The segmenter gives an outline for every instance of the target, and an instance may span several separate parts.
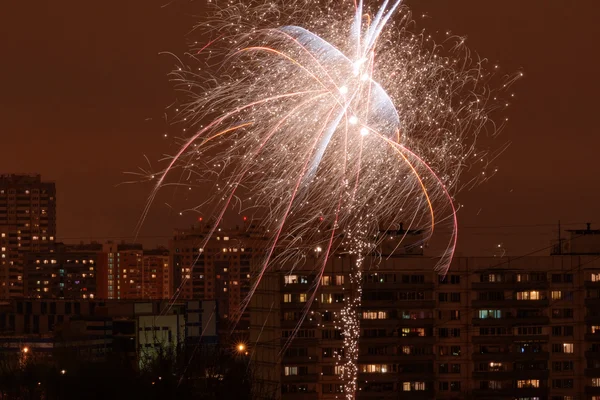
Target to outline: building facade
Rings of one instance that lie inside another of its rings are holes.
[[[224,331],[228,330],[230,325],[235,326],[234,340],[244,340],[238,335],[247,336],[249,324],[249,314],[247,310],[240,314],[242,303],[247,297],[250,286],[252,265],[256,265],[263,259],[267,246],[266,234],[257,226],[245,221],[243,226],[228,230],[216,228],[213,235],[208,237],[213,225],[209,223],[201,223],[187,230],[177,230],[170,242],[171,262],[173,266],[173,292],[179,299],[196,300],[217,300],[219,317]]]
[[[40,175],[0,175],[0,299],[24,297],[24,271],[25,255],[32,252],[44,252],[49,250],[56,237],[56,191],[54,182],[43,182]]]
[[[510,258],[456,258],[445,278],[434,272],[435,260],[417,256],[396,256],[368,259],[363,277],[357,391],[357,399],[527,399],[566,400],[579,399],[600,400],[600,256],[580,254]],[[250,342],[253,360],[261,386],[271,388],[262,394],[265,398],[290,399],[343,399],[343,383],[339,378],[341,364],[335,360],[344,353],[342,333],[336,328],[341,308],[353,289],[348,281],[352,258],[341,253],[328,262],[315,299],[301,325],[297,326],[304,312],[314,279],[317,259],[290,273],[274,272],[266,274],[253,299]]]
[[[24,294],[26,298],[49,299],[95,299],[97,295],[97,290],[96,286],[98,261],[102,250],[102,245],[98,243],[71,245],[65,245],[61,243],[57,243],[46,252],[36,252],[25,255]]]

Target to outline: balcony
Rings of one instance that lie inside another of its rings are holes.
[[[600,359],[600,351],[586,351],[585,353],[585,357],[589,359]]]
[[[535,316],[531,317],[522,317],[518,318],[514,317],[500,318],[473,318],[471,323],[475,326],[508,326],[531,325],[545,325],[549,324],[550,319],[546,316]]]
[[[549,375],[549,370],[514,370],[510,371],[489,371],[473,372],[473,379],[480,380],[505,380],[528,379],[535,379],[544,380],[548,379]]]
[[[284,356],[282,363],[289,364],[313,364],[319,362],[319,357],[315,356]]]
[[[586,386],[585,387],[585,393],[588,395],[600,395],[600,387]]]
[[[548,393],[548,388],[523,388],[519,389],[515,388],[507,388],[505,389],[476,389],[472,391],[473,396],[477,398],[490,399],[500,397],[513,398],[520,397],[518,398],[527,397],[546,397]]]
[[[595,378],[600,377],[600,368],[586,368],[584,371],[585,376],[591,378]]]
[[[391,318],[387,319],[361,319],[360,324],[361,328],[394,328],[400,325],[400,320],[396,318]]]
[[[395,289],[428,290],[434,290],[434,282],[416,283],[388,282],[364,282],[363,285],[363,291],[374,290]]]
[[[587,289],[600,289],[600,281],[594,281],[596,282],[586,280],[585,282],[584,280],[584,288]]]
[[[398,399],[398,394],[394,391],[372,391],[360,390],[356,395],[356,399],[378,399],[376,400],[385,399]],[[428,398],[430,397],[425,397]]]
[[[600,315],[587,315],[589,316],[585,316],[584,320],[587,324],[592,325],[600,325]]]
[[[382,300],[362,299],[362,309],[371,309],[375,308],[380,309],[397,309],[399,308],[416,310],[417,309],[434,309],[436,306],[436,300],[427,300],[423,299],[417,300]]]
[[[472,353],[472,357],[473,361],[510,361],[533,360],[547,360],[550,358],[549,353],[545,351],[540,352],[518,353],[517,352],[493,353]]]
[[[436,357],[434,354],[408,354],[388,355],[390,354],[380,355],[365,354],[359,356],[358,363],[386,363],[390,361],[400,364],[422,362],[433,362]]]
[[[292,339],[295,346],[317,346],[319,342],[319,338],[306,338],[294,337]],[[281,343],[284,344],[288,343],[289,340],[290,342],[290,337],[281,337]]]
[[[434,323],[433,318],[405,319],[391,318],[389,319],[362,319],[360,322],[360,327],[363,328],[432,328]]]
[[[310,392],[282,393],[282,395],[281,399],[284,400],[318,400],[319,398],[319,393],[318,393],[314,391]]]
[[[600,342],[600,332],[596,332],[598,333],[586,333],[584,337],[585,341],[598,342]]]
[[[502,308],[535,308],[546,307],[550,304],[548,299],[534,300],[526,300],[506,299],[504,300],[473,300],[471,304],[473,308],[495,308],[493,309]]]
[[[472,283],[472,289],[484,291],[485,290],[512,290],[516,289],[521,290],[543,290],[548,289],[549,285],[547,281],[521,282],[515,282],[511,280],[510,281],[494,282],[482,282]]]
[[[600,298],[587,298],[583,301],[585,301],[585,306],[591,308],[600,308]]]
[[[399,319],[398,322],[398,327],[429,327],[433,326],[434,322],[434,319],[430,318],[424,318],[422,319]]]
[[[399,336],[395,336],[377,337],[360,337],[360,343],[365,345],[372,344],[383,344],[406,345],[417,345],[421,344],[425,345],[428,344],[433,345],[437,339],[433,336]]]
[[[473,336],[472,340],[474,344],[507,344],[515,342],[536,341],[543,342],[547,342],[549,339],[549,335],[498,335],[494,336],[490,335],[488,336]]]
[[[318,381],[319,374],[313,373],[314,374],[294,375],[283,376],[281,380],[285,383],[295,382],[299,382],[314,383]]]

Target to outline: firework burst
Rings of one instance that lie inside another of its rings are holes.
[[[175,80],[191,99],[178,115],[195,129],[156,180],[144,217],[158,190],[168,182],[167,177],[177,168],[185,180],[215,182],[214,194],[202,207],[214,207],[213,216],[218,223],[232,206],[255,209],[270,236],[270,246],[249,291],[251,297],[265,271],[273,265],[295,265],[318,247],[319,262],[305,311],[311,308],[327,261],[341,247],[357,259],[352,277],[356,289],[339,317],[347,351],[341,358],[346,397],[352,399],[356,390],[358,335],[362,260],[378,246],[380,228],[388,229],[403,221],[407,226],[427,229],[426,242],[440,224],[451,226],[448,243],[436,268],[442,274],[446,273],[458,239],[454,195],[460,187],[490,175],[480,170],[469,179],[458,180],[464,170],[486,158],[482,152],[475,153],[475,142],[479,134],[493,135],[498,129],[488,115],[498,107],[487,85],[490,77],[479,61],[472,61],[458,37],[452,50],[444,54],[426,35],[410,33],[410,13],[401,7],[401,1],[384,1],[372,9],[358,0],[354,2],[337,1],[311,2],[230,3],[221,8],[215,6],[211,18],[197,28],[204,40],[192,54],[192,66],[181,65],[174,73]]]

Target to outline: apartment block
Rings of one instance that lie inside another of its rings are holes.
[[[200,223],[187,230],[176,230],[169,246],[173,268],[173,292],[178,299],[199,300],[216,300],[219,318],[222,324],[222,330],[229,332],[230,326],[235,328],[234,340],[244,340],[248,335],[249,315],[247,310],[240,314],[242,303],[248,294],[251,278],[251,265],[257,265],[263,260],[267,246],[266,233],[256,224],[244,220],[242,225],[232,229],[214,227],[214,234],[208,236],[213,228],[213,223]]]
[[[0,175],[0,298],[18,298],[24,296],[24,269],[25,255],[31,252],[42,252],[47,251],[54,241],[56,236],[56,191],[54,182],[43,182],[40,175],[12,174],[8,175]]]
[[[599,233],[589,229],[570,233],[570,249],[576,249],[579,238],[585,238],[585,254],[565,253],[534,257],[459,257],[454,260],[447,275],[441,276],[433,271],[437,260],[421,256],[387,254],[383,251],[366,259],[363,275],[357,390],[357,399],[535,399],[558,400],[577,399],[600,400],[600,253],[594,254],[592,236]],[[250,345],[260,387],[269,387],[260,396],[279,399],[339,399],[344,397],[339,358],[344,359],[344,347],[339,318],[342,307],[355,289],[349,283],[349,273],[355,260],[349,254],[338,254],[328,261],[313,304],[306,308],[319,267],[319,257],[308,259],[305,265],[292,271],[274,268],[265,277],[254,297],[252,305]]]
[[[34,252],[25,255],[24,293],[26,298],[49,299],[95,299],[97,294],[96,287],[98,261],[102,250],[102,245],[98,243],[71,245],[57,243],[45,252]]]

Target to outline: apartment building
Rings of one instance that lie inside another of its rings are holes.
[[[92,299],[96,298],[97,263],[103,246],[98,243],[71,245],[66,245],[62,243],[57,243],[44,252],[34,252],[25,255],[24,294],[26,298],[49,299]]]
[[[433,272],[436,260],[414,255],[377,256],[367,259],[363,276],[357,391],[357,399],[539,399],[556,400],[579,399],[600,400],[600,252],[591,251],[590,237],[600,232],[588,230],[570,232],[570,249],[577,249],[577,239],[584,238],[586,252],[580,256],[572,252],[538,257],[490,258],[467,257],[455,258],[447,275],[443,277]],[[342,332],[337,329],[341,309],[354,288],[348,283],[349,272],[354,261],[350,255],[338,254],[327,263],[316,298],[303,322],[290,340],[304,312],[316,274],[319,259],[315,257],[301,269],[272,271],[265,277],[252,302],[250,346],[256,372],[262,387],[270,387],[261,395],[280,399],[343,399],[343,383],[339,378],[341,364],[335,360],[344,353]]]
[[[169,299],[172,295],[172,290],[171,279],[172,271],[170,267],[170,257],[168,249],[164,248],[156,248],[158,249],[143,250],[142,263],[141,283],[142,289],[142,298],[147,299]]]
[[[244,217],[243,224],[232,229],[228,229],[216,227],[212,236],[208,236],[213,228],[213,223],[200,223],[186,230],[176,230],[169,246],[173,268],[173,285],[175,296],[180,299],[197,300],[216,300],[219,318],[223,332],[228,331],[230,326],[235,328],[234,340],[244,340],[248,335],[249,315],[247,311],[240,315],[241,305],[249,292],[251,277],[251,266],[262,262],[267,246],[267,241],[265,233],[258,224],[247,221]]]
[[[0,175],[0,298],[18,298],[24,296],[24,261],[25,255],[31,252],[42,252],[47,251],[54,241],[56,234],[56,191],[54,182],[43,182],[40,175],[15,174]]]

